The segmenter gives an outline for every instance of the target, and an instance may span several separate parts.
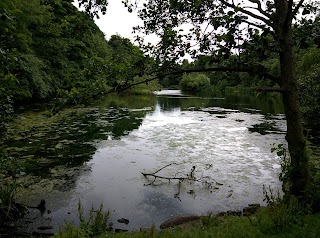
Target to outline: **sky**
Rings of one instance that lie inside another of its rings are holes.
[[[105,33],[106,39],[109,39],[112,35],[117,34],[123,37],[128,38],[133,41],[132,27],[142,24],[142,21],[140,20],[135,12],[131,13],[130,14],[121,1],[122,0],[108,0],[109,3],[107,7],[107,11],[106,15],[100,14],[100,19],[95,19],[96,24],[98,25],[101,31]]]

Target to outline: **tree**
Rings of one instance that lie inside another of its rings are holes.
[[[197,73],[193,73],[189,74],[184,74],[180,82],[180,86],[182,90],[189,91],[195,91],[193,92],[199,91],[202,89],[203,89],[209,85],[210,85],[210,80],[206,75]]]
[[[231,55],[238,55],[238,60],[235,64],[225,67],[218,67],[202,70],[211,71],[249,72],[257,74],[264,78],[268,78],[274,81],[279,87],[266,90],[277,91],[281,93],[287,122],[287,132],[286,137],[291,158],[290,172],[289,176],[291,184],[290,193],[300,197],[304,197],[309,179],[308,164],[308,158],[306,152],[306,144],[303,129],[296,72],[295,51],[295,38],[293,34],[294,23],[298,22],[298,16],[303,19],[318,11],[313,2],[288,0],[276,0],[272,1],[256,0],[243,1],[219,0],[147,0],[138,11],[139,16],[144,22],[144,26],[135,28],[145,34],[155,34],[161,39],[156,47],[149,48],[161,63],[163,66],[168,61],[174,62],[187,53],[193,56],[200,54],[208,54],[218,62],[223,62],[223,59],[229,59]],[[258,38],[263,46],[259,50],[262,57],[272,54],[277,54],[280,64],[280,75],[273,75],[262,65],[245,58],[246,54],[255,49],[249,48],[254,38]],[[130,8],[138,6],[128,0],[124,3]],[[192,71],[202,71],[198,69]]]

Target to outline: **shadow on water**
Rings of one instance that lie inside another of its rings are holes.
[[[112,96],[87,107],[80,108],[75,108],[61,117],[57,120],[52,122],[47,118],[45,114],[40,112],[40,116],[35,117],[39,112],[18,115],[17,123],[31,118],[31,123],[26,125],[23,130],[19,129],[11,128],[11,132],[1,144],[11,156],[19,158],[25,162],[23,164],[26,169],[25,173],[41,176],[46,176],[51,168],[60,165],[66,165],[71,167],[78,166],[89,160],[96,150],[95,141],[114,139],[118,139],[136,129],[140,126],[144,117],[154,103],[155,97],[150,97],[146,98],[140,97],[129,97]],[[137,110],[131,111],[130,108],[143,108],[146,110]]]
[[[280,95],[257,94],[257,93],[250,91],[229,91],[224,92],[213,92],[200,95],[169,95],[162,94],[158,96],[158,102],[163,110],[169,110],[178,107],[182,110],[186,110],[191,108],[197,110],[201,108],[212,107],[218,107],[228,109],[238,110],[251,113],[258,112],[262,114],[271,114],[271,115],[283,113],[283,108]]]

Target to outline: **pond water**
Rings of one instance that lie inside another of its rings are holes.
[[[286,126],[282,109],[279,103],[279,99],[262,95],[248,95],[240,93],[229,95],[217,95],[210,97],[200,97],[185,95],[177,90],[164,90],[149,96],[110,96],[89,106],[78,109],[67,114],[60,120],[44,124],[39,123],[25,131],[21,131],[18,138],[9,138],[2,142],[11,153],[26,161],[26,176],[21,175],[25,188],[19,199],[24,202],[36,204],[40,199],[46,199],[48,212],[27,226],[21,225],[23,229],[35,229],[40,225],[53,226],[54,233],[65,220],[77,222],[77,205],[80,199],[86,215],[93,205],[97,210],[102,202],[105,210],[110,210],[114,228],[133,230],[143,227],[158,226],[166,219],[178,214],[204,214],[230,210],[241,209],[251,203],[263,203],[263,186],[269,186],[275,191],[281,191],[281,184],[278,178],[280,171],[279,158],[271,150],[274,144],[285,144],[285,134]],[[147,179],[142,173],[152,173],[161,169],[156,175],[172,179]],[[32,114],[25,113],[20,116],[19,121],[26,121]],[[121,218],[129,219],[129,225],[121,224],[116,221]],[[186,178],[182,183],[173,178]],[[196,181],[188,180],[192,175]]]

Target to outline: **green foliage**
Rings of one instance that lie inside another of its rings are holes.
[[[210,80],[206,75],[202,74],[194,73],[190,73],[192,74],[184,74],[181,81],[180,80],[180,84],[179,84],[182,90],[187,91],[192,91],[194,92],[199,91],[210,85]]]
[[[138,85],[131,87],[127,91],[131,94],[139,94],[141,95],[146,94],[150,94],[161,89],[162,87],[158,82],[157,80],[152,80],[149,82],[145,83],[139,83],[140,82],[142,82],[146,80],[154,78],[152,76],[146,75],[147,76],[137,77],[139,76],[134,77],[133,84],[138,83]]]
[[[265,186],[263,189],[266,203],[267,202],[268,207],[263,211],[267,216],[263,219],[260,217],[263,216],[263,212],[258,213],[259,227],[263,233],[273,235],[271,234],[275,234],[289,232],[294,225],[302,226],[304,225],[302,221],[304,216],[310,212],[310,207],[301,205],[297,197],[290,195],[286,196],[284,200],[281,198],[279,193],[275,194],[269,186],[268,190]]]
[[[320,216],[316,215],[310,216],[311,215],[304,216],[294,215],[290,228],[283,225],[281,229],[274,229],[273,223],[270,214],[269,208],[262,208],[257,214],[250,217],[228,217],[222,218],[212,217],[212,222],[202,224],[185,226],[167,230],[151,232],[150,230],[145,231],[114,234],[104,234],[97,237],[100,238],[104,237],[125,238],[171,238],[169,237],[178,238],[201,238],[205,237],[220,238],[258,238],[265,238],[269,237],[280,238],[311,237],[318,237],[320,234]],[[206,220],[210,218],[202,218]]]
[[[7,155],[4,150],[1,150],[0,157],[0,222],[11,220],[15,218],[20,215],[19,209],[15,205],[15,199],[18,186],[15,178],[16,174],[21,173],[21,168],[15,159]],[[12,181],[3,181],[3,176],[8,176],[8,175],[13,177]]]
[[[104,212],[103,209],[103,204],[101,204],[98,210],[99,211],[95,211],[94,207],[91,208],[89,218],[87,221],[84,217],[83,210],[83,208],[79,200],[78,207],[78,213],[80,221],[80,229],[86,230],[89,234],[96,235],[100,234],[106,231],[107,229],[107,224],[110,214],[110,212]]]
[[[105,94],[111,91],[120,89],[130,84],[135,76],[145,74],[144,70],[150,65],[150,59],[145,58],[141,50],[132,44],[129,40],[117,35],[113,36],[108,42],[92,18],[98,11],[106,12],[106,1],[92,1],[82,0],[78,3],[85,7],[92,15],[80,11],[68,0],[31,0],[27,1],[13,0],[7,0],[0,3],[0,100],[0,130],[4,131],[6,121],[10,120],[14,107],[31,102],[43,102],[54,101],[52,111],[54,113],[58,112],[61,108],[69,104],[76,104]]]
[[[19,161],[15,158],[8,155],[6,151],[2,148],[0,146],[0,175],[1,176],[2,175],[11,176],[15,178],[17,174],[19,174],[22,170],[23,172],[23,168],[19,163]],[[0,178],[0,183],[2,178],[1,177]]]
[[[271,152],[276,152],[277,155],[280,160],[281,171],[279,175],[280,182],[281,180],[283,184],[283,191],[288,194],[290,186],[290,179],[292,171],[291,165],[291,161],[290,156],[288,152],[287,148],[285,148],[283,144],[278,144],[276,147],[274,143],[272,150],[271,148]]]
[[[303,54],[299,60],[299,65],[298,70],[300,74],[305,74],[306,72],[307,71],[315,67],[320,64],[320,49],[318,48],[314,48],[312,47],[307,50],[305,54]]]
[[[59,231],[54,237],[57,238],[81,238],[94,237],[101,234],[105,233],[107,230],[107,224],[110,214],[110,212],[105,212],[103,211],[103,207],[102,203],[97,211],[96,212],[93,206],[91,210],[90,211],[88,220],[85,220],[83,207],[80,201],[79,200],[78,207],[78,215],[80,222],[80,226],[78,229],[73,223],[67,222],[65,222],[65,223]]]
[[[219,81],[218,82],[216,85],[216,89],[220,91],[225,91],[226,87],[227,88],[229,84],[227,80],[228,79],[224,79]]]
[[[12,181],[14,182],[3,184],[1,182],[0,187],[0,214],[3,213],[1,216],[5,215],[6,217],[10,216],[12,208],[13,208],[12,206],[14,202],[18,185],[17,185],[15,180]],[[6,211],[6,212],[3,211],[7,210]]]
[[[16,195],[17,189],[19,185],[17,184],[16,179],[17,175],[23,171],[23,167],[21,166],[16,158],[9,156],[5,149],[0,146],[0,223],[13,220],[21,217],[24,207],[18,206],[15,202]]]
[[[202,216],[201,219],[202,225],[205,227],[213,226],[217,226],[221,225],[221,223],[222,221],[217,218],[218,217],[212,214],[213,213],[208,213],[208,215],[206,216]]]
[[[319,69],[320,63],[320,50],[316,48],[312,48],[302,53],[301,58],[299,62],[299,77],[300,95],[300,99],[302,106],[302,110],[303,116],[306,122],[313,127],[317,127],[319,125],[320,107],[320,67]]]
[[[301,99],[302,109],[303,115],[307,122],[315,127],[320,124],[318,119],[320,115],[320,86],[319,82],[320,76],[320,68],[316,67],[318,68],[316,68],[312,70],[311,69],[309,74],[303,77],[303,78],[300,82]]]

